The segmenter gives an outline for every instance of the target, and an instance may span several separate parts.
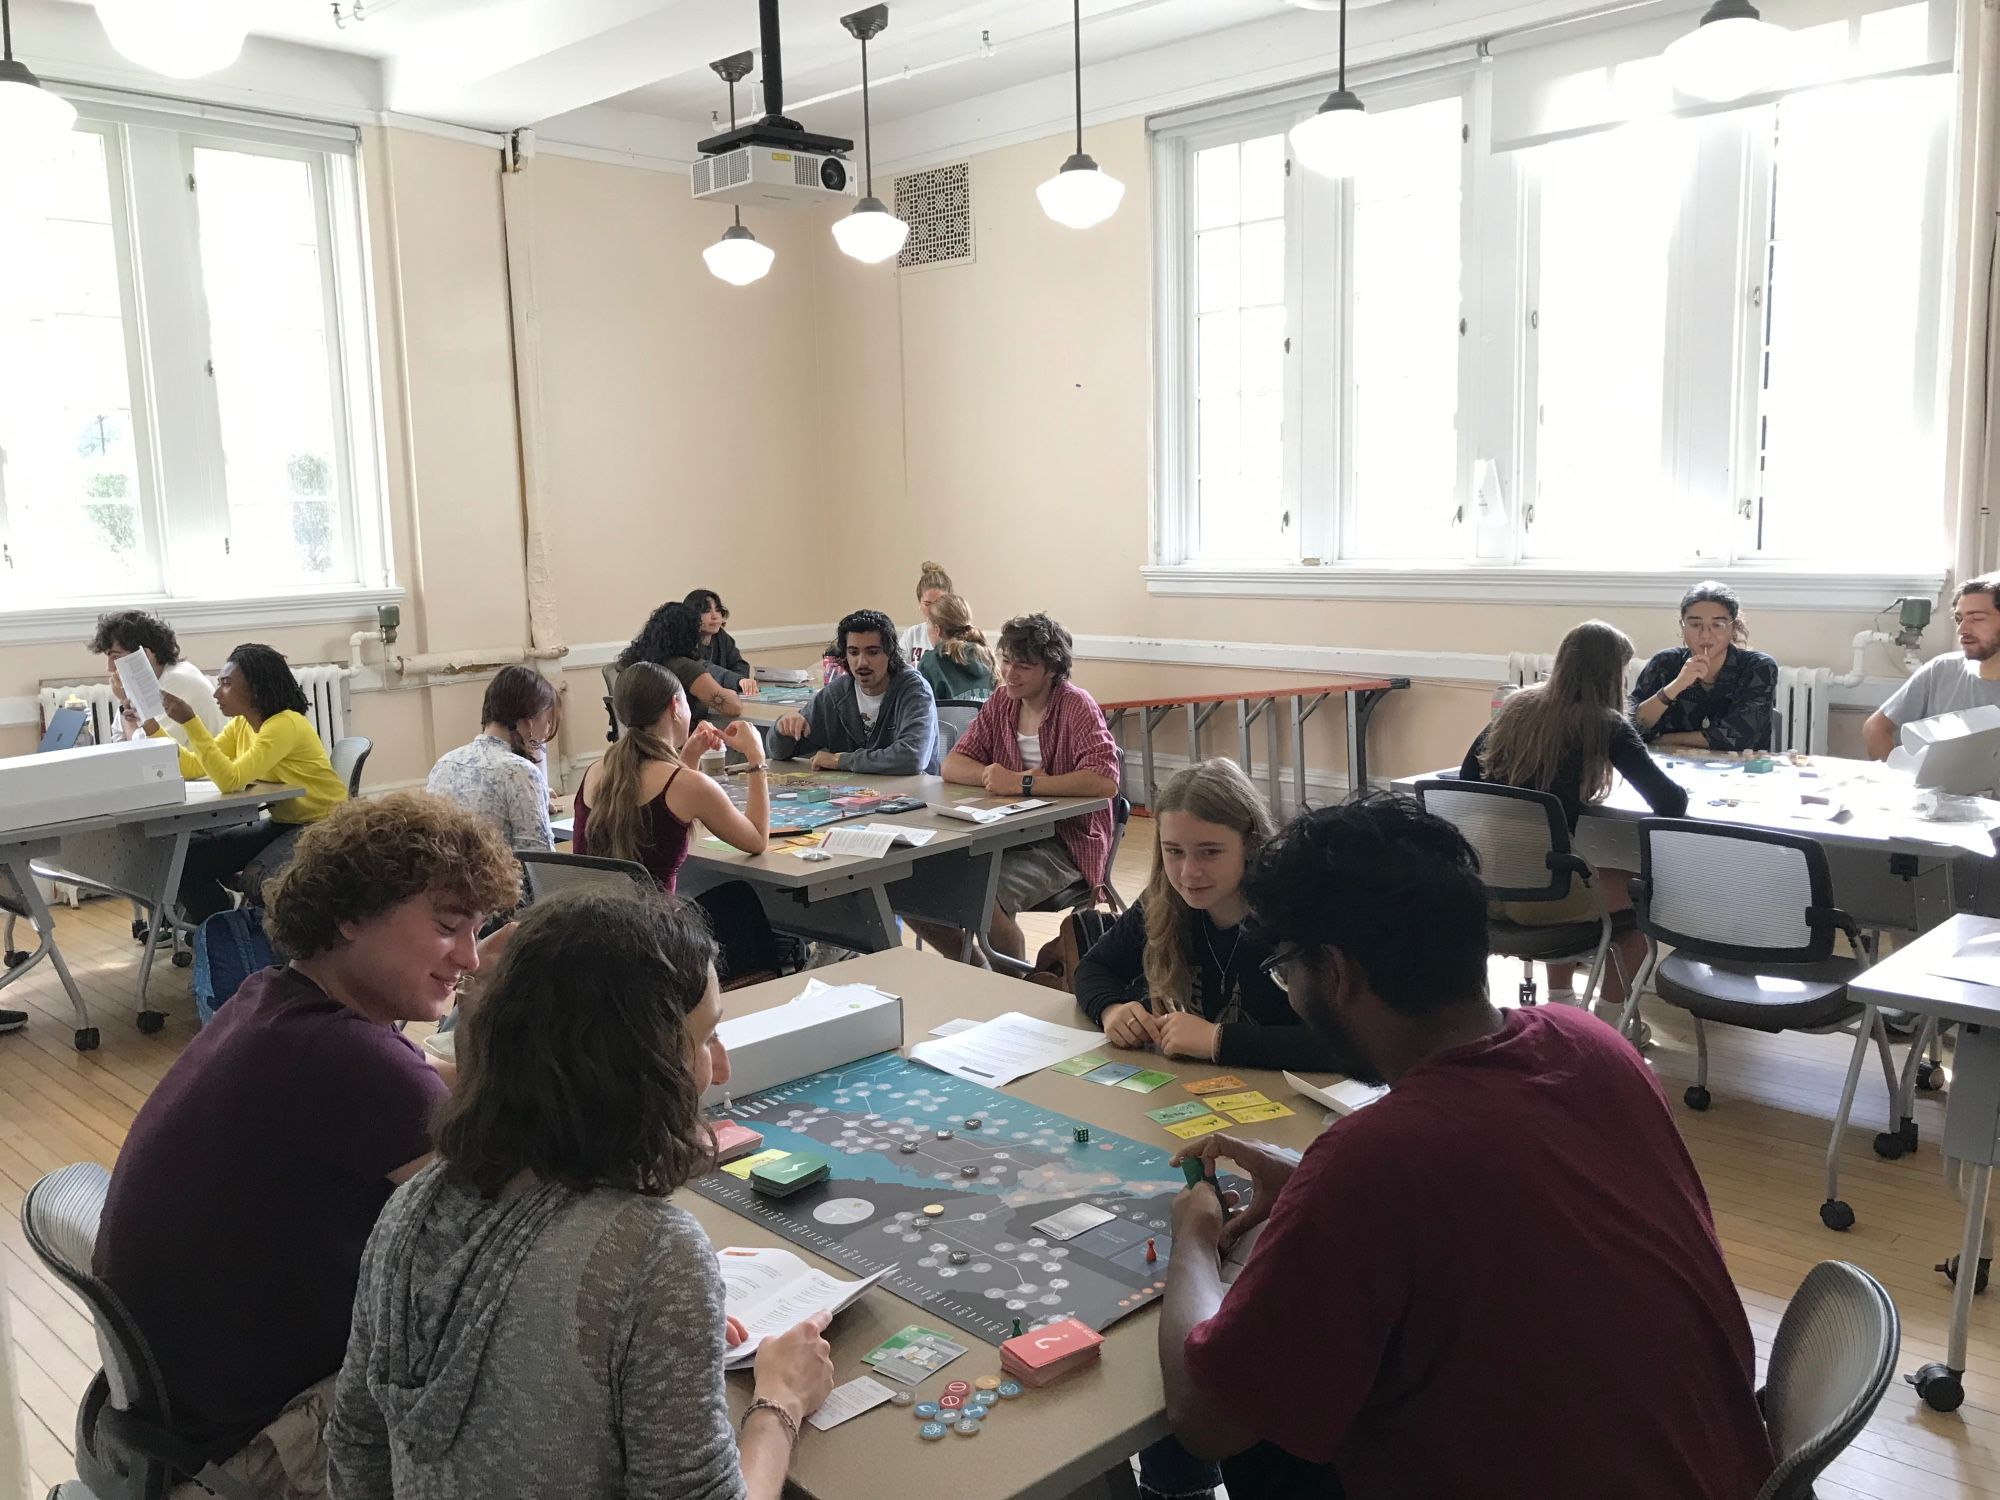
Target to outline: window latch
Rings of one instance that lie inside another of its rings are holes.
[[[1524,506],[1524,526],[1531,528],[1535,522],[1536,510],[1534,502],[1530,501]]]
[[[1740,516],[1747,520],[1751,518],[1753,511],[1753,501],[1751,497],[1745,496],[1739,500],[1737,508]]]

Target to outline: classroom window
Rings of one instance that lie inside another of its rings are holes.
[[[17,212],[0,250],[0,607],[26,608],[97,601],[250,598],[381,584],[384,578],[360,260],[359,203],[351,140],[260,130],[223,134],[213,122],[110,110],[111,118],[85,120],[47,159],[0,164],[0,189]]]

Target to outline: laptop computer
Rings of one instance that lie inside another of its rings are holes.
[[[88,709],[76,707],[61,707],[52,714],[38,746],[38,753],[65,750],[75,747],[88,722]]]

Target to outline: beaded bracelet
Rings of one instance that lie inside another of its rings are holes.
[[[797,1422],[788,1411],[779,1404],[758,1396],[747,1406],[739,1423],[740,1430],[746,1426],[749,1418],[759,1410],[768,1410],[777,1416],[787,1432],[791,1446],[795,1448],[800,1440],[800,1432]]]

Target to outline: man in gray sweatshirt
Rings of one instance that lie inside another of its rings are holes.
[[[776,722],[767,740],[768,753],[774,760],[809,756],[814,769],[885,775],[937,774],[940,759],[935,700],[928,682],[905,661],[892,621],[879,610],[858,610],[842,618],[835,638],[850,675],[831,682],[813,697],[806,714],[788,713]]]

